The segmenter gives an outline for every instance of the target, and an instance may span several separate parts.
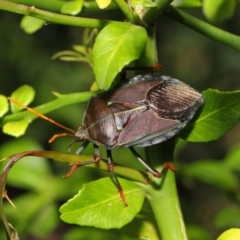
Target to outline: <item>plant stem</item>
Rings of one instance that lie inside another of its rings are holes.
[[[161,179],[154,178],[151,184],[146,186],[145,188],[147,192],[147,197],[152,208],[159,230],[162,240],[186,240],[187,238],[186,232],[179,202],[175,179],[175,173],[169,170],[167,170]],[[174,139],[171,139],[166,142],[147,148],[147,159],[156,160],[154,161],[158,166],[155,168],[159,171],[161,171],[162,167],[158,165],[161,165],[166,162],[172,163],[174,147]]]
[[[11,2],[32,6],[36,6],[35,7],[50,11],[59,12],[60,12],[61,6],[62,6],[64,2],[63,1],[55,0],[48,1],[38,0],[11,0]]]
[[[117,5],[121,10],[129,22],[133,23],[137,21],[138,22],[140,22],[137,15],[134,15],[133,11],[132,11],[124,0],[114,0]]]
[[[157,19],[170,4],[173,0],[157,0],[156,2],[157,6],[155,7],[148,8],[144,14],[142,18],[143,22],[147,24],[148,25],[153,25],[156,21]]]
[[[163,175],[163,178],[153,178],[151,184],[143,186],[147,192],[147,197],[151,206],[158,226],[159,232],[161,236],[161,240],[187,240],[186,233],[184,223],[182,216],[178,198],[177,190],[176,189],[175,175],[172,171],[167,171],[167,173]],[[163,163],[167,162],[172,163],[173,161],[173,155],[175,144],[175,139],[173,138],[167,141],[160,144],[145,148],[147,162],[157,170],[161,172]],[[148,42],[144,53],[141,57],[141,63],[150,64],[154,64],[158,63],[157,59],[156,44],[155,36],[154,32],[154,28],[148,30]]]
[[[146,29],[147,31],[148,37],[146,45],[144,50],[141,56],[136,62],[136,66],[142,67],[143,66],[148,67],[152,67],[158,64],[158,57],[156,45],[155,27],[153,27]]]
[[[67,25],[79,27],[99,28],[103,28],[105,26],[110,23],[114,22],[116,21],[107,20],[103,20],[88,18],[76,17],[65,15],[54,13],[47,11],[41,10],[34,7],[24,5],[11,2],[5,0],[1,0],[0,3],[0,9],[29,16],[30,16],[44,20],[47,22],[52,23]]]
[[[64,1],[54,0],[49,1],[49,2],[41,0],[11,0],[11,2],[22,4],[30,6],[34,6],[41,9],[54,12],[60,12],[62,7],[65,2]],[[112,2],[108,7],[104,9],[100,9],[97,4],[96,1],[92,0],[94,1],[84,1],[83,6],[82,12],[100,12],[112,10],[117,9],[117,8],[116,4]]]
[[[239,51],[240,51],[240,37],[233,34],[227,32],[211,25],[195,17],[194,17],[187,13],[179,9],[170,6],[164,14],[168,17],[181,23],[193,29],[194,30],[199,32],[211,38],[212,39],[224,44],[230,47]]]
[[[160,234],[162,240],[187,240],[187,237],[184,223],[178,198],[175,181],[175,177],[173,172],[168,171],[164,177],[165,178],[162,182],[162,187],[160,183],[156,184],[154,180],[155,186],[149,185],[149,188],[146,189],[148,194],[148,199],[152,208],[159,230]]]

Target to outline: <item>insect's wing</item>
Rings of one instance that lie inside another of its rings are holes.
[[[164,76],[161,77],[166,80],[150,89],[147,94],[146,98],[148,102],[151,109],[163,118],[168,119],[172,119],[177,120],[181,122],[188,122],[192,118],[196,111],[203,103],[203,99],[202,94],[193,88],[186,84],[176,79]]]
[[[118,146],[139,146],[143,147],[148,146],[162,142],[176,135],[190,120],[194,115],[197,109],[202,105],[203,101],[202,94],[197,91],[186,84],[176,79],[169,77],[163,76],[159,80],[157,85],[152,85],[152,87],[146,89],[146,97],[142,104],[145,104],[148,110],[140,114],[127,124],[119,135],[117,142]],[[156,81],[149,81],[148,84],[151,83]],[[140,83],[135,86],[141,85]]]
[[[173,136],[181,130],[186,124],[180,122],[176,120],[166,119],[160,117],[152,111],[149,110],[144,112],[137,117],[126,125],[119,135],[116,145],[118,146],[126,147],[131,146],[139,146],[143,147],[148,146],[162,142],[168,139]]]

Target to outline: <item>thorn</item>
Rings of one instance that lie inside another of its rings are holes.
[[[0,159],[0,162],[4,161],[8,159],[9,159],[9,155],[8,157],[3,157],[5,158]]]
[[[3,197],[6,198],[9,203],[15,208],[16,208],[16,207],[9,197],[8,196],[6,190],[5,190],[3,194]]]

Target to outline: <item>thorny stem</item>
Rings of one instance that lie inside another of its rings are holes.
[[[4,212],[3,205],[3,198],[6,194],[5,187],[6,182],[9,172],[15,163],[22,159],[24,157],[28,156],[45,157],[57,161],[70,163],[71,165],[78,164],[80,165],[85,163],[88,161],[93,161],[95,157],[91,155],[89,156],[80,155],[72,154],[67,154],[59,152],[49,151],[24,151],[26,152],[19,153],[5,158],[0,161],[5,160],[10,158],[9,162],[8,162],[0,176],[0,211],[0,215],[4,224],[5,229],[8,240],[20,240],[17,236],[17,231],[9,224]],[[121,174],[131,179],[132,177],[136,181],[140,182],[145,183],[145,177],[139,172],[133,169],[129,169],[125,167],[115,165],[115,172]],[[101,160],[98,164],[98,168],[105,170],[108,170],[108,164]],[[93,164],[90,164],[89,167],[97,167]]]

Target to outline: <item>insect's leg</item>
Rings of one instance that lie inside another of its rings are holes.
[[[125,67],[122,71],[126,73],[126,71],[133,70],[141,70],[152,71],[150,72],[156,71],[164,68],[163,67],[161,64],[157,64],[153,66],[147,66],[133,67],[135,66],[131,67]]]
[[[115,173],[114,172],[114,164],[113,162],[111,150],[107,150],[107,157],[109,172],[110,170],[113,180],[114,180],[118,190],[120,197],[122,200],[125,206],[128,206],[127,202],[124,195],[123,190],[117,177]]]
[[[121,80],[125,80],[126,78],[126,72],[129,71],[143,70],[151,72],[157,71],[164,68],[163,67],[161,64],[157,64],[153,66],[145,66],[137,67],[135,66],[131,67],[127,67],[123,68],[121,72],[120,71],[121,79]]]
[[[95,152],[94,156],[94,160],[89,160],[81,163],[73,164],[70,170],[67,174],[64,175],[64,178],[66,178],[70,176],[78,167],[90,164],[97,162],[101,159],[100,156],[98,146],[94,145],[94,152]],[[85,140],[87,141],[84,141],[82,145],[80,147],[76,152],[77,155],[80,155],[88,145],[89,143],[89,141]]]
[[[85,140],[75,153],[76,155],[80,155],[88,145],[90,142],[86,140]]]
[[[132,153],[143,166],[156,177],[160,178],[167,169],[169,169],[173,171],[176,171],[176,168],[172,165],[169,163],[164,163],[163,168],[161,172],[159,172],[153,168],[148,165],[138,153],[137,153],[133,147],[129,147],[129,148]]]
[[[48,142],[51,143],[54,141],[55,141],[56,138],[62,137],[69,136],[73,137],[75,135],[66,133],[62,133],[60,134],[56,134],[51,137]]]

